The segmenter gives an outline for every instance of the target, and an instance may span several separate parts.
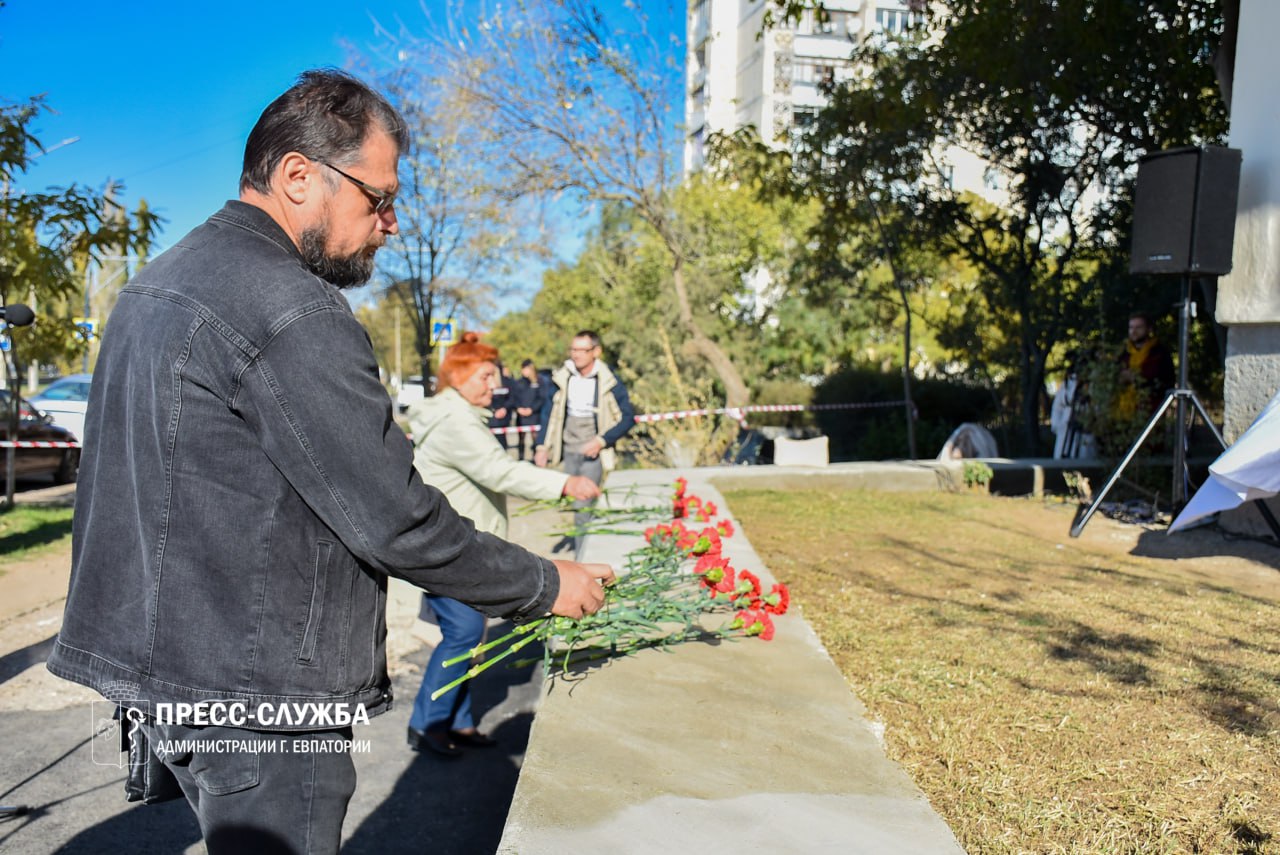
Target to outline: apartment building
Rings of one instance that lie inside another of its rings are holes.
[[[824,0],[825,16],[807,10],[799,21],[777,25],[762,33],[767,0],[691,0],[688,4],[684,168],[685,175],[699,170],[705,161],[707,135],[753,125],[764,139],[783,146],[812,120],[824,103],[823,83],[844,82],[856,72],[848,59],[854,46],[865,40],[900,34],[917,16],[915,0]],[[950,148],[943,154],[952,186],[990,197],[999,187],[982,160],[962,150]]]

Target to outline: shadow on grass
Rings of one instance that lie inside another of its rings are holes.
[[[1040,646],[1054,661],[1083,664],[1116,686],[1161,690],[1161,659],[1185,662],[1199,673],[1186,702],[1220,728],[1259,737],[1280,727],[1280,702],[1249,684],[1280,685],[1280,674],[1228,663],[1206,654],[1164,644],[1158,638],[1127,631],[1104,630],[1087,622],[1050,612],[1031,603],[1023,605],[1007,591],[992,595],[990,600],[974,603],[911,589],[865,572],[846,572],[841,577],[898,600],[916,602],[938,629],[974,627]],[[1046,680],[1039,684],[1015,675],[1008,675],[1012,683],[1025,689],[1063,695],[1080,695],[1080,689],[1060,690]],[[1103,607],[1134,620],[1158,619],[1163,625],[1179,624],[1186,630],[1197,630],[1192,624],[1156,614],[1145,615],[1103,603]],[[1268,648],[1231,636],[1217,634],[1203,638],[1232,648],[1270,652]],[[1150,584],[1149,580],[1122,571],[1106,570],[1105,575],[1122,584]],[[1276,609],[1276,603],[1263,601],[1258,604]],[[1001,575],[988,570],[985,575]]]
[[[1132,554],[1140,556],[1167,559],[1228,556],[1250,560],[1280,572],[1280,546],[1273,542],[1250,538],[1232,537],[1216,526],[1211,528],[1199,528],[1177,532],[1171,535],[1163,531],[1144,531],[1138,538]]]
[[[1064,661],[1077,661],[1087,663],[1096,671],[1120,683],[1130,685],[1153,685],[1154,681],[1149,666],[1135,657],[1154,657],[1161,648],[1155,641],[1125,633],[1100,633],[1085,624],[1074,622],[1074,627],[1059,631],[1060,641],[1048,644],[1048,652],[1053,658]]]
[[[47,545],[58,541],[70,535],[72,530],[72,519],[68,518],[43,522],[28,530],[0,536],[0,560],[21,551]]]
[[[1247,690],[1240,686],[1232,669],[1222,667],[1218,662],[1198,657],[1194,660],[1204,677],[1197,687],[1200,693],[1197,705],[1209,718],[1224,729],[1257,737],[1262,737],[1274,732],[1280,725],[1280,705],[1274,697]],[[1272,676],[1273,683],[1280,679]]]

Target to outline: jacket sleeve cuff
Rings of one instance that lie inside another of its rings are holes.
[[[543,572],[543,583],[541,588],[535,596],[515,613],[511,618],[514,623],[521,623],[548,615],[559,593],[559,573],[556,567],[550,560],[535,556],[535,560],[541,565]]]

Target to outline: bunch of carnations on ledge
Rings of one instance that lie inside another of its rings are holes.
[[[789,592],[784,584],[774,584],[766,594],[759,578],[749,570],[735,569],[723,554],[723,541],[734,536],[734,525],[727,518],[701,528],[688,528],[683,520],[712,523],[718,512],[716,505],[689,493],[686,479],[678,477],[671,505],[658,508],[601,509],[597,514],[615,523],[621,520],[636,521],[671,515],[672,520],[644,530],[645,545],[626,555],[625,571],[606,591],[604,605],[597,613],[575,620],[554,616],[532,621],[444,663],[446,667],[504,648],[433,694],[434,699],[500,661],[514,655],[536,640],[543,643],[543,662],[548,674],[580,662],[696,640],[743,637],[771,640],[775,633],[774,618],[789,610]],[[704,616],[720,613],[729,617],[717,627],[708,629]],[[621,533],[617,528],[597,527],[575,533]],[[525,659],[513,662],[518,666],[536,661]]]

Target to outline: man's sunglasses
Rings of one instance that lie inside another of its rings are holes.
[[[380,189],[360,180],[338,168],[324,161],[315,161],[328,167],[355,185],[370,197],[374,205],[375,213],[380,216],[385,215],[395,205],[396,195]]]

